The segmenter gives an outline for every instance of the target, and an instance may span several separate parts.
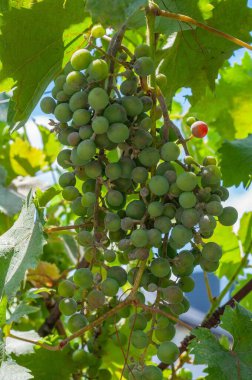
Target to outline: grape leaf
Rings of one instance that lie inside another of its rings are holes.
[[[71,359],[71,354],[70,350],[66,349],[59,351],[49,351],[42,349],[37,349],[34,353],[26,355],[13,356],[17,362],[19,364],[28,368],[31,372],[36,380],[46,380],[50,379],[57,380],[68,380],[72,379],[71,374],[77,369],[74,363]],[[50,363],[50,365],[47,364]]]
[[[22,206],[22,198],[15,192],[11,190],[0,185],[0,212],[1,212],[7,215],[12,216],[16,214],[21,210]]]
[[[6,353],[9,354],[13,353],[17,356],[35,352],[34,351],[34,344],[33,344],[23,341],[9,337],[6,338],[6,343],[5,350],[6,348]],[[11,333],[16,336],[26,339],[34,341],[38,341],[41,338],[36,331],[32,330],[24,331],[10,330]]]
[[[224,348],[213,334],[208,329],[202,328],[194,329],[192,333],[196,337],[189,345],[190,352],[195,356],[194,364],[203,364],[208,366],[204,371],[209,375],[205,376],[207,380],[229,380],[232,373],[232,380],[247,380],[252,378],[252,347],[251,343],[252,337],[252,314],[237,303],[235,310],[227,306],[221,320],[221,327],[229,332],[233,337],[233,343],[229,349]]]
[[[159,53],[159,58],[163,59],[159,70],[166,75],[168,80],[169,86],[167,86],[165,94],[169,102],[177,90],[182,87],[188,87],[192,89],[191,103],[199,99],[205,92],[206,88],[214,89],[215,85],[215,79],[217,78],[219,69],[238,47],[238,46],[227,40],[197,27],[196,30],[185,30],[174,35],[169,41],[169,46]],[[251,26],[251,9],[247,9],[247,0],[234,0],[230,2],[222,1],[221,2],[213,1],[214,8],[212,12],[212,17],[208,19],[208,25],[247,41],[251,40],[250,34]],[[180,11],[178,7],[177,14]]]
[[[50,201],[63,190],[57,185],[53,185],[55,186],[52,186],[45,191],[44,192],[39,189],[36,192],[35,204],[37,201],[39,206],[40,207],[45,207],[48,203]]]
[[[232,141],[225,141],[219,150],[221,156],[221,160],[220,164],[223,177],[223,181],[224,185],[228,187],[234,185],[237,187],[243,182],[244,187],[249,185],[251,180],[252,170],[252,133],[247,138],[243,139],[236,139]]]
[[[247,212],[249,213],[244,213],[242,217],[240,222],[240,226],[238,234],[243,246],[244,253],[250,253],[252,249],[252,212]]]
[[[88,27],[90,22],[89,17],[84,21],[85,17],[83,0],[68,1],[60,0],[56,1],[52,0],[42,0],[44,1],[34,2],[31,8],[13,8],[9,11],[3,13],[0,40],[0,57],[2,65],[2,69],[0,75],[0,91],[9,91],[15,86],[13,101],[9,110],[9,115],[8,120],[13,124],[27,119],[50,82],[66,63],[69,59],[71,53],[77,49],[83,42],[83,31]],[[40,20],[46,20],[46,27]]]
[[[42,255],[43,247],[45,243],[41,222],[40,221],[34,204],[30,196],[28,196],[23,207],[20,215],[18,219],[10,229],[0,237],[0,295],[4,292],[9,298],[14,295],[24,277],[25,273],[28,269],[33,267],[37,264],[38,258]]]
[[[11,315],[9,319],[7,320],[7,324],[11,324],[12,322],[16,322],[22,317],[29,314],[37,312],[39,309],[38,307],[32,306],[29,305],[24,303],[20,303]]]
[[[10,360],[2,362],[0,369],[0,376],[1,380],[27,380],[35,378],[31,375],[30,370],[22,366],[18,365],[15,361]]]
[[[6,320],[6,313],[8,301],[7,297],[4,294],[2,298],[1,297],[0,306],[0,326],[1,328],[4,324],[5,326]]]
[[[239,279],[232,293],[233,294],[237,293],[240,289],[246,285],[251,279],[252,281],[252,274],[247,274],[245,278],[243,277]],[[245,308],[252,312],[252,292],[249,292],[240,302],[240,304]]]
[[[53,263],[46,262],[42,261],[40,261],[38,265],[35,269],[29,269],[27,275],[27,280],[31,282],[34,287],[39,288],[44,286],[48,287],[52,287],[54,284],[54,282],[60,278],[60,274],[59,270],[55,264]]]

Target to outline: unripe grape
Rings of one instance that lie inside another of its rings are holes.
[[[81,197],[79,197],[75,199],[71,204],[71,209],[74,214],[81,216],[85,215],[86,211],[86,210],[82,205],[81,201]]]
[[[175,215],[176,211],[176,208],[174,204],[170,203],[168,203],[164,204],[164,206],[163,215],[169,217],[169,219],[173,219]]]
[[[217,161],[215,157],[211,156],[208,156],[204,158],[203,163],[204,166],[213,165],[217,165]]]
[[[76,182],[76,180],[75,176],[73,172],[66,172],[60,175],[58,182],[61,187],[71,186],[75,186]]]
[[[207,124],[202,121],[195,121],[191,126],[191,131],[193,136],[198,138],[202,138],[206,136],[208,132],[208,128]]]
[[[105,217],[104,222],[105,228],[109,231],[115,232],[119,230],[121,226],[121,223],[120,218],[117,214],[111,213],[107,213]]]
[[[169,302],[167,303],[174,304],[181,303],[183,299],[183,293],[181,289],[177,286],[176,285],[172,285],[162,289],[163,297]]]
[[[73,53],[73,54],[71,58],[71,63],[72,67],[76,70],[84,70],[88,67],[92,60],[92,56],[90,52],[86,49],[80,49]]]
[[[107,62],[101,59],[97,59],[93,61],[92,61],[88,67],[87,71],[91,78],[96,81],[101,81],[107,78],[109,70],[108,71],[108,66]]]
[[[55,107],[54,114],[57,120],[61,122],[66,122],[70,121],[72,117],[72,113],[69,107],[68,103],[60,103]]]
[[[76,187],[72,186],[67,186],[63,188],[62,193],[63,198],[68,201],[71,201],[75,199],[80,195],[78,189]]]
[[[176,361],[179,355],[179,350],[177,346],[172,342],[167,341],[162,343],[161,343],[158,349],[157,353],[158,359],[162,362],[166,364],[171,364]]]
[[[72,96],[77,90],[78,89],[74,88],[67,83],[65,83],[63,87],[63,91],[66,92],[64,93],[70,96]]]
[[[67,280],[64,280],[59,283],[58,290],[59,295],[63,297],[72,297],[74,295],[75,287],[73,283],[71,281]]]
[[[92,179],[96,179],[97,177],[101,176],[102,172],[102,167],[100,162],[95,160],[93,160],[89,162],[85,165],[85,172],[87,176],[88,177]]]
[[[136,47],[134,53],[134,54],[136,58],[145,57],[149,57],[151,54],[151,50],[149,45],[145,44],[141,44],[137,46]]]
[[[79,91],[72,95],[69,101],[69,106],[72,112],[73,112],[79,109],[83,109],[87,107],[88,105],[88,96],[87,92]]]
[[[185,276],[181,278],[180,279],[178,283],[179,287],[181,288],[183,292],[190,292],[194,289],[195,285],[195,284],[194,280],[190,277],[189,276]]]
[[[132,334],[131,341],[132,345],[136,348],[138,349],[142,349],[146,347],[148,344],[149,340],[147,334],[141,330],[134,330]]]
[[[85,126],[81,126],[79,129],[79,135],[82,140],[84,140],[88,139],[93,135],[93,131],[91,127],[92,126],[86,125]]]
[[[155,166],[158,162],[160,158],[159,152],[156,148],[152,147],[149,147],[142,150],[139,155],[138,158],[141,164],[147,167],[150,167]]]
[[[76,301],[72,298],[63,298],[59,303],[59,308],[60,312],[64,315],[69,316],[75,313],[77,309],[77,305]]]
[[[82,187],[82,191],[83,193],[90,192],[95,192],[96,182],[94,179],[88,179],[83,183]]]
[[[80,141],[80,137],[78,132],[73,132],[69,134],[67,138],[69,145],[74,146],[78,145],[79,141]]]
[[[198,224],[200,217],[200,215],[197,209],[192,208],[190,209],[186,209],[182,212],[181,217],[181,221],[184,226],[188,228],[192,228],[193,227],[197,224]]]
[[[153,365],[147,365],[149,366],[145,366],[142,373],[142,377],[141,380],[161,380],[163,379],[163,375],[161,370],[157,367]]]
[[[152,202],[149,204],[147,209],[149,214],[151,218],[155,218],[162,215],[164,207],[162,203],[157,201],[153,202]]]
[[[104,89],[97,87],[91,90],[88,95],[88,102],[91,107],[97,112],[103,110],[109,103],[109,98],[107,93]]]
[[[162,244],[162,236],[160,231],[156,228],[152,228],[152,229],[147,230],[148,234],[148,243],[150,247],[160,247]]]
[[[129,129],[125,124],[121,123],[115,123],[111,125],[110,124],[108,131],[107,130],[107,135],[110,141],[111,141],[118,144],[119,143],[121,143],[128,139],[129,135]]]
[[[94,309],[99,308],[103,306],[105,302],[105,297],[103,293],[101,291],[94,289],[88,294],[87,299],[88,304],[91,309]]]
[[[134,96],[126,96],[122,98],[122,104],[125,109],[128,116],[133,117],[134,117],[140,114],[143,110],[143,104],[141,100],[138,97]]]
[[[121,166],[117,163],[109,163],[111,164],[107,164],[105,168],[105,173],[107,177],[111,180],[115,180],[121,177],[122,171]]]
[[[91,233],[91,232],[85,230],[81,230],[77,235],[77,239],[80,245],[87,246],[93,243],[93,237]]]
[[[91,118],[91,112],[85,109],[77,109],[73,114],[73,121],[74,123],[77,127],[88,124]]]
[[[135,200],[129,203],[128,204],[126,208],[126,214],[127,216],[133,218],[131,219],[141,220],[144,215],[146,211],[146,207],[143,201],[139,200]]]
[[[217,270],[219,265],[219,261],[212,261],[208,260],[203,257],[201,257],[199,261],[199,263],[202,269],[207,272],[213,272]]]
[[[150,117],[146,117],[144,118],[140,121],[139,128],[141,128],[148,131],[149,130],[151,129],[152,122]]]
[[[93,140],[88,140],[88,139],[83,141],[78,145],[77,150],[78,157],[83,160],[90,160],[95,155],[96,151],[96,146]]]
[[[120,87],[120,91],[122,94],[127,96],[135,94],[137,90],[137,82],[136,78],[129,78],[131,79],[127,79],[121,83]]]
[[[94,25],[91,30],[91,36],[95,38],[100,38],[104,36],[106,32],[105,30],[101,24],[96,24],[98,25]]]
[[[139,313],[137,313],[132,315],[131,315],[129,319],[128,320],[129,325],[130,329],[137,330],[143,330],[145,329],[147,325],[147,321],[144,315]]]
[[[117,103],[113,103],[106,108],[104,112],[104,116],[109,122],[111,124],[119,122],[119,123],[123,123],[127,120],[127,116],[125,108],[121,105]]]
[[[82,197],[82,205],[85,207],[91,207],[95,204],[96,200],[96,195],[92,192],[85,192],[83,196]]]
[[[171,237],[176,243],[181,245],[181,247],[183,246],[191,240],[193,235],[191,230],[181,225],[177,225],[172,229],[171,236]]]
[[[104,257],[105,261],[110,262],[108,263],[115,261],[116,257],[116,255],[114,251],[106,249],[104,252]]]
[[[101,116],[96,116],[92,121],[92,127],[93,131],[97,134],[101,134],[106,133],[109,127],[109,123],[107,119],[105,117]]]
[[[186,119],[186,123],[189,127],[190,126],[197,121],[195,117],[189,117]]]
[[[74,333],[79,330],[83,328],[87,325],[87,320],[83,314],[77,313],[75,314],[73,314],[69,319],[67,323],[67,326],[71,333]]]
[[[56,86],[58,90],[61,90],[63,87],[66,79],[66,75],[62,74],[60,75],[54,80],[55,86],[55,88]],[[69,70],[72,71],[72,70],[73,69]]]
[[[71,167],[71,157],[70,159],[71,154],[71,150],[69,149],[64,149],[58,154],[57,159],[57,161],[60,166],[64,168],[68,168]]]
[[[169,275],[171,271],[169,262],[167,259],[163,258],[159,257],[161,258],[154,259],[151,263],[150,269],[152,274],[156,277],[161,278],[165,277]]]
[[[162,328],[159,328],[155,329],[155,337],[159,342],[170,341],[175,336],[176,330],[173,324],[171,323],[169,323],[166,327]]]
[[[217,244],[213,242],[208,242],[203,246],[202,253],[202,257],[209,261],[211,261],[218,262],[220,259],[222,255],[222,248]]]
[[[185,164],[190,165],[194,164],[195,161],[194,160],[192,156],[185,156],[184,159]]]
[[[106,195],[106,201],[111,208],[115,209],[119,209],[123,207],[125,203],[125,198],[121,192],[111,189],[113,190],[109,190]]]
[[[151,75],[154,71],[155,69],[153,60],[149,57],[140,57],[135,61],[134,66],[133,66],[136,73],[140,76],[146,76]]]
[[[223,208],[220,202],[214,200],[209,202],[206,205],[206,210],[208,214],[216,216],[220,216],[222,214],[223,210]]]
[[[157,175],[163,175],[161,176],[165,175],[165,173],[169,170],[171,170],[175,172],[174,166],[169,162],[162,162],[162,163],[158,165],[156,172]]]
[[[203,187],[212,187],[219,186],[221,178],[221,173],[218,167],[214,165],[209,165],[205,167],[204,167],[201,174],[201,182]]]
[[[179,146],[173,142],[166,142],[162,147],[160,152],[161,154],[161,158],[165,161],[174,161],[178,159],[180,152]]]
[[[138,129],[140,130],[137,130],[131,140],[132,145],[138,149],[143,149],[151,145],[153,140],[152,136],[149,132],[142,129]]]
[[[184,192],[180,194],[179,198],[179,202],[181,206],[181,207],[186,208],[191,208],[195,206],[197,200],[196,197],[193,192]]]
[[[77,71],[73,71],[69,73],[66,78],[66,84],[75,90],[78,91],[86,84],[86,79],[84,75],[81,72]]]
[[[90,354],[82,349],[77,349],[79,350],[74,351],[72,355],[72,359],[74,363],[76,363],[82,367],[87,367],[89,363],[90,357],[89,359]]]
[[[97,380],[110,380],[112,379],[112,375],[111,375],[110,371],[109,371],[106,369],[99,369],[97,376]]]
[[[153,104],[152,98],[148,96],[143,96],[140,98],[143,104],[143,111],[146,112],[150,110],[152,108]]]
[[[118,266],[112,266],[114,267],[110,267],[107,271],[107,277],[116,280],[119,285],[120,286],[124,286],[127,281],[127,273],[122,267]]]
[[[51,114],[54,113],[55,107],[56,107],[56,103],[53,98],[49,97],[45,97],[41,100],[40,105],[40,107],[43,112],[47,114]]]
[[[165,90],[167,85],[167,76],[161,73],[160,73],[156,75],[156,84],[162,89],[160,90]]]
[[[112,297],[116,295],[119,289],[119,285],[116,280],[115,280],[111,278],[108,278],[102,282],[101,285],[101,290],[104,294],[106,296]]]
[[[144,247],[148,245],[148,235],[147,230],[141,229],[137,229],[132,232],[130,236],[131,243],[136,247]]]
[[[137,167],[133,169],[131,175],[132,173],[132,180],[137,183],[142,183],[142,184],[146,182],[148,178],[148,172],[146,168],[142,167]]]
[[[183,191],[191,191],[196,187],[197,183],[197,176],[192,172],[185,172],[181,174],[177,177],[176,185]]]
[[[237,210],[233,207],[230,206],[228,207],[223,208],[223,212],[219,215],[218,219],[221,224],[225,226],[231,226],[235,224],[238,218],[238,214]]]
[[[71,95],[68,95],[62,90],[60,91],[56,94],[56,100],[58,100],[60,102],[67,102],[69,100],[70,96]]]
[[[154,176],[150,179],[149,183],[149,187],[152,193],[159,196],[162,196],[168,193],[169,188],[169,184],[166,178],[161,176]]]
[[[130,179],[132,174],[132,171],[136,166],[135,162],[133,160],[126,156],[123,156],[118,163],[120,164],[122,171],[121,177],[124,178]]]

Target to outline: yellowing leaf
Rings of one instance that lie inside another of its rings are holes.
[[[30,269],[28,272],[27,276],[27,280],[31,282],[33,286],[39,288],[43,286],[51,287],[53,286],[55,281],[59,279],[60,275],[60,274],[59,270],[55,264],[50,263],[41,261],[35,269]]]

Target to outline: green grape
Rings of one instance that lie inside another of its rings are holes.
[[[222,255],[222,248],[217,244],[213,242],[209,242],[205,244],[202,249],[202,257],[207,260],[210,261],[218,262],[220,259]]]
[[[178,283],[183,292],[190,292],[194,289],[195,285],[195,284],[194,280],[190,277],[189,276],[185,276],[181,278],[180,279]]]
[[[134,117],[140,114],[143,110],[143,104],[141,100],[138,97],[134,96],[126,96],[122,98],[122,104],[125,109],[128,116],[133,117]]]
[[[88,304],[91,309],[96,309],[102,307],[105,303],[105,298],[104,293],[98,290],[94,289],[95,290],[91,290],[87,297],[87,300]]]
[[[116,296],[116,295],[119,289],[119,285],[117,281],[111,278],[108,278],[102,282],[101,285],[101,291],[105,294],[103,295],[111,297]]]
[[[149,45],[145,44],[141,44],[137,46],[136,47],[134,53],[134,54],[136,58],[145,57],[149,57],[151,54],[151,50]]]
[[[110,278],[114,279],[119,285],[120,286],[124,286],[127,281],[127,273],[124,269],[119,266],[112,266],[114,267],[110,267],[107,271],[107,277]]]
[[[211,194],[211,189],[209,188],[202,188],[204,189],[199,189],[197,193],[197,197],[200,202],[208,202],[210,200]]]
[[[217,201],[217,202],[221,203],[221,199],[219,195],[215,194],[211,194],[209,201],[209,202],[213,201]]]
[[[87,246],[93,243],[93,234],[92,236],[91,232],[85,230],[81,230],[77,235],[77,239],[80,245]]]
[[[80,141],[80,137],[78,132],[72,132],[68,135],[67,139],[68,143],[70,146],[74,146],[78,145],[78,144]]]
[[[82,187],[82,191],[83,193],[90,192],[95,192],[96,182],[96,180],[92,179],[88,179],[83,183]]]
[[[221,224],[225,226],[231,226],[235,224],[238,218],[238,214],[237,210],[233,207],[229,206],[230,207],[224,207],[222,212],[221,215],[219,215],[218,219]]]
[[[152,193],[159,196],[162,196],[168,193],[169,188],[169,184],[166,178],[159,175],[156,175],[151,178],[149,182],[149,187]]]
[[[152,98],[148,96],[143,96],[140,98],[143,104],[143,111],[146,112],[150,110],[152,108],[153,104]]]
[[[193,227],[197,224],[198,224],[200,217],[200,215],[197,209],[192,208],[190,209],[185,209],[182,213],[181,217],[181,221],[184,226],[188,228],[192,228]]]
[[[96,195],[92,192],[85,192],[83,196],[82,197],[82,205],[85,207],[91,207],[95,204],[96,200]]]
[[[142,129],[140,129],[136,131],[135,134],[131,140],[132,146],[133,144],[135,148],[139,149],[143,149],[151,145],[153,140],[152,136],[149,132]]]
[[[70,84],[65,83],[63,87],[63,89],[64,93],[70,96],[72,96],[77,90],[69,85]]]
[[[226,201],[229,197],[229,193],[228,189],[222,186],[221,185],[218,189],[218,190],[220,193],[220,197],[222,201]]]
[[[190,275],[193,271],[194,267],[194,257],[190,251],[181,251],[173,260],[172,270],[175,275],[181,277]]]
[[[77,314],[73,314],[69,319],[67,323],[67,327],[71,333],[74,333],[79,330],[83,328],[87,325],[87,320],[84,315],[80,313],[75,313]]]
[[[56,107],[56,103],[53,98],[49,97],[45,97],[41,100],[40,105],[41,111],[47,114],[51,114],[55,112],[54,111]]]
[[[202,169],[201,178],[201,183],[203,187],[212,187],[219,186],[220,184],[221,177],[221,173],[218,167],[214,165],[208,165]]]
[[[131,337],[131,342],[134,347],[138,349],[142,349],[146,347],[148,345],[149,339],[146,333],[141,330],[134,330]]]
[[[147,321],[146,317],[142,314],[138,313],[134,313],[136,314],[131,315],[128,320],[129,326],[130,329],[137,330],[143,330],[145,329],[147,325]]]
[[[120,87],[120,91],[123,95],[128,96],[135,94],[137,91],[137,82],[136,78],[132,77],[134,78],[127,79],[121,83]]]
[[[86,208],[83,207],[81,202],[82,198],[83,197],[79,197],[75,199],[71,204],[71,209],[73,213],[79,216],[82,216],[86,214]]]
[[[149,214],[151,218],[155,218],[162,215],[164,209],[164,205],[160,202],[158,201],[154,201],[156,202],[152,202],[149,204],[147,209]]]
[[[88,366],[90,358],[90,354],[82,349],[77,349],[79,350],[74,351],[72,355],[72,360],[83,368]]]
[[[199,223],[200,231],[205,231],[207,232],[212,230],[215,229],[217,223],[216,222],[215,218],[211,215],[204,215],[200,217]]]
[[[169,219],[173,219],[175,215],[176,211],[176,206],[174,204],[170,203],[165,203],[163,209],[163,215],[169,217]]]
[[[92,127],[93,131],[97,134],[102,134],[107,132],[109,127],[109,123],[107,119],[105,117],[101,116],[96,116],[92,121]]]
[[[66,84],[77,91],[78,91],[83,87],[84,87],[86,83],[86,79],[84,75],[81,72],[77,71],[73,71],[69,73],[66,78]]]
[[[156,84],[160,87],[162,91],[166,89],[167,83],[167,76],[161,73],[160,73],[156,75]]]
[[[184,192],[180,194],[179,199],[179,203],[181,206],[182,207],[188,209],[186,208],[191,208],[195,206],[197,199],[193,192]]]
[[[80,49],[73,53],[73,54],[70,61],[72,66],[75,70],[84,70],[88,67],[92,60],[92,56],[90,52],[86,49]]]
[[[170,265],[168,260],[160,257],[161,258],[154,259],[151,263],[150,269],[152,274],[156,277],[161,278],[165,277],[170,275],[171,271]]]
[[[107,164],[105,168],[105,173],[107,177],[111,180],[115,180],[121,177],[122,171],[121,167],[119,163],[109,163],[111,164]]]
[[[97,380],[111,380],[112,378],[112,376],[109,370],[105,369],[99,369],[97,376]],[[93,31],[94,26],[92,29]]]
[[[69,149],[64,149],[58,154],[57,159],[58,164],[63,168],[67,168],[71,167],[71,160],[70,158],[71,154],[71,150]]]
[[[110,262],[114,262],[116,258],[116,255],[114,251],[106,249],[104,252],[104,260],[110,263]]]
[[[180,154],[180,150],[178,145],[173,142],[166,142],[162,147],[160,152],[161,156],[161,158],[165,161],[173,161],[177,160]]]
[[[203,163],[204,166],[213,165],[217,165],[217,161],[215,157],[209,156],[208,156],[204,158]]]
[[[60,186],[63,188],[69,186],[75,186],[76,182],[76,180],[75,176],[73,172],[66,172],[62,174],[61,175],[58,181]]]
[[[162,233],[167,234],[170,230],[172,225],[170,219],[166,216],[160,216],[156,218],[154,222],[154,227],[162,232]]]
[[[64,315],[69,316],[75,313],[77,309],[77,305],[76,301],[72,298],[63,298],[59,303],[59,308],[60,312]]]
[[[116,180],[115,180],[113,184],[114,184],[116,189],[120,191],[126,192],[133,187],[132,181],[128,179],[120,178]]]
[[[91,107],[97,112],[102,110],[106,108],[106,107],[109,103],[109,98],[107,93],[104,89],[97,87],[91,90],[88,95],[88,102]]]
[[[171,364],[176,361],[179,355],[179,350],[175,343],[168,341],[161,343],[157,351],[157,356],[160,361],[166,364]]]
[[[103,115],[104,115],[109,122],[110,124],[117,123],[123,123],[127,120],[127,116],[125,108],[121,105],[117,103],[113,103],[113,104],[108,106],[105,110]]]
[[[95,38],[99,38],[103,37],[106,33],[106,31],[101,24],[96,24],[98,25],[94,25],[91,30],[91,36]],[[109,380],[110,378],[111,377],[107,378],[104,377],[104,380]],[[105,371],[107,371],[106,369]],[[100,379],[102,380],[102,378]]]
[[[167,180],[168,180],[169,184],[175,183],[177,178],[177,175],[175,171],[171,170],[167,170],[164,175]]]
[[[64,145],[69,145],[68,138],[68,137],[71,133],[75,131],[73,128],[69,127],[66,128],[62,130],[60,130],[60,131],[57,137],[58,137],[59,142]]]
[[[96,152],[96,146],[93,140],[88,139],[83,141],[78,145],[77,150],[78,157],[83,160],[88,160],[92,159]]]
[[[129,129],[125,124],[121,123],[114,123],[109,126],[107,133],[107,135],[110,141],[111,141],[114,143],[121,143],[128,139],[129,137]]]
[[[173,285],[172,285],[162,289],[163,296],[168,303],[173,304],[181,303],[183,299],[183,293],[179,286]]]
[[[68,103],[60,103],[55,107],[54,114],[57,120],[61,122],[67,122],[71,120],[72,118],[72,113],[69,107]]]
[[[153,60],[149,57],[144,57],[142,56],[136,60],[133,66],[134,69],[136,73],[140,76],[147,76],[152,74],[155,70],[154,64]]]
[[[87,160],[81,159],[78,154],[77,147],[74,147],[71,152],[71,161],[74,167],[75,166],[82,166],[86,164],[87,162]]]
[[[183,313],[186,313],[190,308],[190,304],[189,300],[185,297],[184,296],[182,303],[181,303],[184,309]]]
[[[63,87],[66,80],[66,75],[62,74],[58,76],[54,81],[55,87],[57,87],[58,90],[61,90]]]
[[[192,172],[184,172],[178,176],[176,183],[179,188],[183,191],[187,192],[191,191],[196,187],[197,183],[197,176]]]
[[[95,81],[101,81],[107,78],[109,73],[108,66],[107,62],[101,59],[97,59],[93,61],[92,61],[88,67],[87,71],[91,78]]]
[[[79,129],[79,135],[82,140],[84,140],[88,139],[93,135],[93,131],[91,127],[92,126],[87,125],[85,126],[81,126]]]
[[[131,218],[134,219],[138,220],[142,219],[145,214],[146,210],[146,207],[143,201],[139,200],[134,200],[129,203],[128,204],[126,208],[126,215]]]
[[[120,217],[116,214],[108,212],[105,217],[104,222],[105,227],[108,231],[115,232],[119,230],[121,226],[121,222]]]
[[[223,210],[223,208],[220,202],[215,200],[208,202],[206,205],[206,210],[208,214],[216,216],[220,216],[222,214]]]
[[[141,229],[137,229],[132,232],[130,238],[131,243],[136,247],[144,247],[148,245],[148,235],[147,230]]]
[[[142,184],[146,182],[148,178],[148,172],[146,168],[142,167],[137,167],[133,169],[131,174],[132,178],[133,181],[137,183],[141,183]]]
[[[163,163],[159,164],[156,170],[156,175],[161,175],[161,176],[165,175],[165,173],[169,170],[174,171],[175,173],[175,169],[173,165],[169,162],[161,162]]]
[[[130,179],[132,174],[132,171],[136,166],[135,162],[133,160],[126,156],[123,156],[118,163],[119,163],[122,171],[121,176],[122,178],[126,179]]]
[[[124,206],[125,202],[125,196],[120,192],[116,190],[109,190],[106,195],[106,201],[109,206],[114,209],[120,209]]]
[[[219,266],[219,261],[210,261],[206,259],[203,257],[201,257],[199,261],[199,263],[202,269],[207,272],[213,272],[217,270]]]
[[[139,155],[138,158],[141,164],[147,167],[157,166],[156,165],[160,158],[159,151],[155,148],[151,147],[147,147],[142,150]]]
[[[159,328],[155,329],[155,338],[160,342],[169,341],[174,338],[176,331],[176,330],[173,324],[169,323],[168,326],[167,326],[163,328]]]
[[[69,106],[72,112],[73,112],[79,109],[85,109],[88,105],[88,96],[87,92],[79,91],[72,95],[69,101]]]
[[[152,123],[151,118],[147,116],[147,117],[144,118],[140,121],[139,128],[141,128],[146,131],[150,130],[151,128]]]
[[[71,281],[67,280],[64,280],[59,283],[58,290],[59,295],[63,297],[72,297],[74,295],[75,287],[73,283]]]
[[[87,176],[88,177],[92,179],[96,179],[97,177],[101,176],[102,172],[102,167],[100,162],[98,161],[93,160],[89,162],[85,165],[85,172]]]
[[[76,187],[72,186],[67,186],[63,188],[62,193],[63,198],[68,201],[71,201],[75,199],[80,195],[78,189]]]
[[[133,219],[129,218],[130,217],[126,217],[122,219],[121,220],[121,228],[125,231],[132,230],[134,226],[134,222]],[[128,247],[127,245],[126,250]],[[123,243],[126,244],[126,242]],[[120,249],[122,249],[121,246]],[[126,241],[128,241],[127,239]]]
[[[85,109],[77,109],[73,114],[73,121],[77,127],[80,126],[87,124],[88,124],[91,118],[91,112]]]

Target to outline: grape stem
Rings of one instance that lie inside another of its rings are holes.
[[[58,226],[46,228],[44,229],[44,233],[48,234],[52,233],[66,230],[70,230],[74,229],[83,228],[87,227],[92,226],[92,223],[84,223],[76,225]]]
[[[214,300],[214,298],[212,294],[211,288],[209,282],[208,276],[206,272],[204,270],[203,274],[204,272],[204,279],[207,292],[208,298],[211,304],[213,304]]]
[[[160,16],[165,18],[172,19],[183,22],[191,24],[219,36],[232,42],[237,45],[241,46],[248,49],[248,50],[252,50],[252,46],[245,42],[231,35],[220,30],[205,24],[194,19],[188,16],[163,10],[161,10],[155,3],[155,6],[148,6],[147,8],[147,12],[149,12],[155,15],[156,16]]]

